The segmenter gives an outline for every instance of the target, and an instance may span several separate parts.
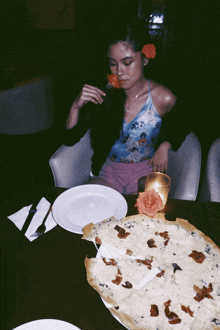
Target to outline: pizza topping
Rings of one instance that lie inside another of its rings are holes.
[[[218,319],[214,318],[211,322],[215,324],[217,326],[219,326],[220,325],[220,321]]]
[[[172,300],[168,300],[168,301],[164,303],[165,307],[167,307],[168,306],[169,308],[171,301]]]
[[[117,275],[122,275],[122,274],[119,268],[118,267]]]
[[[168,243],[170,239],[170,238],[168,234],[168,231],[166,231],[159,233],[157,232],[154,234],[158,236],[159,235],[164,238],[165,241],[164,244],[166,247]]]
[[[95,242],[98,244],[102,244],[101,240],[97,235],[95,238]]]
[[[126,254],[131,256],[133,253],[130,249],[127,249],[126,252]]]
[[[124,223],[124,226],[129,229],[134,227],[135,226],[135,222],[133,221],[129,221],[126,223]]]
[[[205,252],[210,255],[214,257],[215,256],[215,252],[214,254],[213,251],[210,245],[207,243],[205,247]]]
[[[205,248],[205,252],[209,254],[212,254],[210,253],[211,249],[211,248],[209,244],[206,244]]]
[[[181,309],[186,313],[190,313],[189,314],[192,318],[193,316],[194,311],[193,313],[188,305],[188,307],[186,307],[183,305],[181,305]]]
[[[165,271],[166,270],[160,270],[162,271],[155,276],[160,277],[162,277],[164,275]]]
[[[166,247],[170,239],[169,237],[164,243],[164,244]]]
[[[99,283],[99,286],[103,287],[108,288],[108,285],[106,284]]]
[[[117,306],[113,307],[117,310],[119,309],[119,306]]]
[[[178,316],[178,315],[173,312],[169,312],[169,314],[167,316],[168,320],[169,318],[169,323],[172,324],[177,324],[181,323],[181,320]]]
[[[150,313],[151,317],[157,317],[159,314],[158,306],[156,305],[151,305]]]
[[[168,301],[164,303],[165,307],[165,313],[166,317],[170,320],[168,322],[171,324],[177,324],[181,323],[181,320],[176,313],[170,311],[169,309],[171,301],[172,300],[168,300]]]
[[[125,288],[129,288],[129,289],[133,287],[131,283],[128,281],[126,281],[124,286],[123,284],[121,285]]]
[[[152,265],[151,264],[153,261],[153,257],[151,257],[151,260],[147,259],[144,260],[138,259],[135,260],[139,263],[141,263],[147,266],[147,268],[151,270],[152,269]]]
[[[113,228],[118,231],[118,235],[116,235],[120,238],[126,239],[125,238],[131,233],[126,232],[125,229],[117,225]]]
[[[194,298],[195,300],[199,302],[205,298],[212,299],[214,298],[209,294],[209,293],[213,291],[212,284],[210,283],[207,289],[204,285],[202,289],[201,289],[195,285],[194,284],[193,288],[196,292],[197,293],[195,297]]]
[[[195,251],[197,250],[192,250],[192,252],[189,256],[195,261],[198,263],[201,263],[199,264],[203,263],[204,259],[205,259],[205,255],[201,252]]]
[[[122,277],[117,275],[116,274],[116,279],[111,281],[113,282],[111,283],[117,284],[115,285],[119,285],[121,283],[122,279]]]
[[[174,274],[177,270],[182,270],[176,263],[172,263],[172,265],[174,268],[173,272],[174,270]]]
[[[109,259],[109,261],[106,261],[106,258],[102,258],[103,262],[107,265],[109,265],[116,266],[117,264],[117,262],[113,259]]]
[[[153,238],[151,240],[150,238],[147,242],[148,246],[151,248],[156,248],[157,247]]]

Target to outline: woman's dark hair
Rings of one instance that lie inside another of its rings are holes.
[[[132,45],[133,51],[137,52],[142,50],[142,49],[145,44],[152,43],[149,33],[148,26],[146,22],[142,19],[137,18],[133,21],[129,21],[127,22],[122,20],[114,22],[114,21],[109,25],[107,29],[106,40],[106,45],[108,49],[109,45],[117,43],[119,41],[125,41]]]

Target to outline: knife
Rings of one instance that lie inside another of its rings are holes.
[[[39,202],[38,201],[34,203],[33,203],[30,210],[29,209],[29,213],[21,230],[22,233],[25,234],[31,222],[33,217],[37,210],[37,206]]]

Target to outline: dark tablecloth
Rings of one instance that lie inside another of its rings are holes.
[[[0,215],[0,247],[9,260],[15,265],[18,291],[14,294],[19,298],[14,312],[4,329],[12,329],[21,324],[34,320],[44,318],[60,319],[71,323],[83,330],[119,330],[124,328],[110,313],[103,303],[98,294],[87,282],[84,262],[85,256],[93,257],[97,254],[93,243],[81,239],[81,235],[69,232],[58,226],[32,242],[27,239],[7,217],[24,206],[32,203],[34,198],[44,197],[52,203],[65,189],[57,188],[29,186],[17,189],[8,188],[6,202],[1,206]],[[179,217],[187,220],[213,239],[216,244],[220,246],[220,203],[203,203],[175,200],[168,200],[165,217],[171,221]],[[136,214],[137,210],[134,206],[137,196],[125,196],[128,203],[128,215]]]

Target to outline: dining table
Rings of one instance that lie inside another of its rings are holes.
[[[90,258],[96,256],[97,251],[93,243],[82,239],[82,234],[73,233],[57,225],[33,241],[29,241],[8,217],[8,216],[44,197],[53,205],[58,196],[65,192],[67,188],[27,185],[17,187],[0,185],[2,195],[0,207],[0,248],[3,256],[13,263],[16,273],[17,288],[14,297],[16,307],[11,316],[5,321],[3,330],[11,330],[30,321],[42,319],[54,319],[68,322],[83,330],[124,330],[125,328],[119,321],[114,318],[104,304],[99,295],[88,283],[84,263],[86,257]],[[211,238],[220,247],[220,203],[168,199],[166,207],[162,211],[168,221],[174,221],[178,218],[185,219]],[[138,195],[123,195],[128,205],[127,217],[137,214],[136,201]]]

